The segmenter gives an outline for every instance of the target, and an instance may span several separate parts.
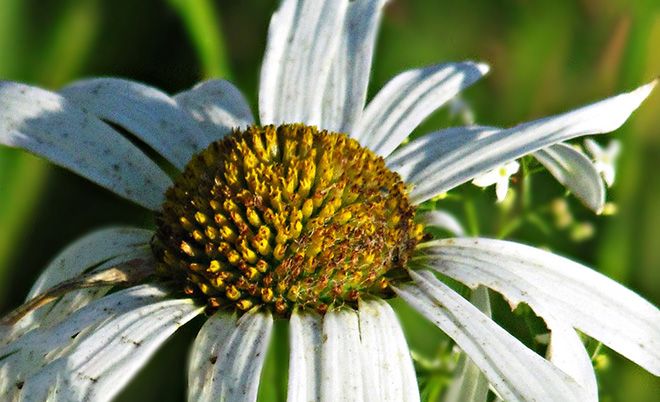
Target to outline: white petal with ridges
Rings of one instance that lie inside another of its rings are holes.
[[[585,389],[587,398],[584,402],[598,402],[598,391],[596,377],[590,356],[576,331],[570,325],[563,323],[561,319],[546,317],[544,319],[548,327],[551,331],[549,344],[547,354],[549,360],[572,378]]]
[[[514,307],[518,302],[525,302],[540,316],[561,317],[562,321],[598,340],[656,375],[660,375],[660,311],[638,295],[603,275],[578,263],[542,250],[516,243],[489,239],[466,239],[459,238],[439,240],[419,245],[417,249],[421,255],[413,259],[471,287],[486,286],[504,295]]]
[[[498,128],[482,126],[472,126],[470,127],[455,127],[442,130],[423,135],[413,140],[395,151],[386,158],[386,163],[389,168],[397,172],[406,183],[414,183],[419,176],[423,174],[435,162],[441,160],[443,156],[452,152],[464,145],[481,139],[500,130]]]
[[[325,98],[322,108],[322,115],[321,128],[337,132],[351,132],[355,123],[359,120],[365,104],[377,31],[383,8],[388,0],[357,0],[349,3],[341,33],[338,34],[341,41],[334,60],[327,62],[331,64],[331,70],[325,91]]]
[[[21,394],[21,390],[15,385],[22,383],[29,377],[37,373],[58,357],[65,355],[85,338],[91,328],[95,328],[113,318],[127,313],[133,310],[160,302],[165,298],[166,294],[163,290],[155,286],[143,285],[120,291],[100,299],[73,313],[69,317],[50,327],[40,327],[25,334],[13,342],[0,348],[0,383],[0,399],[10,399],[9,396]]]
[[[291,317],[289,328],[290,357],[289,364],[289,372],[287,392],[287,402],[303,402],[320,400],[320,388],[322,371],[321,362],[322,327],[322,318],[314,312],[302,312],[295,310]]]
[[[180,107],[188,111],[202,128],[209,142],[219,140],[236,128],[244,128],[254,123],[254,117],[247,101],[239,89],[228,81],[218,79],[203,82],[186,91],[177,94],[174,99]]]
[[[138,82],[116,78],[94,78],[74,82],[59,91],[66,99],[104,120],[122,127],[148,145],[176,167],[182,170],[193,154],[205,148],[209,141],[190,115],[181,109],[169,95],[157,89]]]
[[[462,90],[475,82],[488,72],[488,66],[484,64],[469,62],[436,65],[420,69],[410,70],[396,76],[381,89],[367,106],[351,135],[362,144],[381,156],[386,157],[408,137],[415,128],[434,111],[450,100]]]
[[[98,265],[110,259],[129,253],[137,248],[149,247],[149,243],[154,232],[150,230],[127,227],[111,227],[99,230],[90,233],[73,242],[58,255],[53,260],[39,277],[31,289],[26,300],[30,299],[51,287],[59,283],[77,276]]]
[[[109,286],[99,286],[83,289],[71,290],[54,301],[29,312],[15,323],[9,327],[0,326],[0,346],[7,344],[29,331],[37,327],[47,327],[58,323],[75,311],[106,294],[113,287]],[[112,258],[94,267],[92,271],[100,271],[129,263],[134,266],[145,264],[150,265],[150,269],[155,269],[155,263],[152,251],[148,248],[141,248]]]
[[[323,329],[321,361],[322,370],[321,385],[321,402],[356,402],[363,401],[363,395],[364,389],[363,384],[361,360],[360,330],[357,313],[349,308],[330,311],[323,318]]]
[[[34,322],[43,325],[48,325],[59,322],[59,320],[96,299],[106,294],[113,286],[105,286],[86,289],[75,290],[64,295],[49,309],[46,308],[36,311]],[[134,249],[134,250],[127,253],[112,258],[93,268],[91,272],[99,272],[108,269],[128,264],[135,267],[141,266],[154,271],[157,263],[154,258],[153,251],[148,247]]]
[[[397,317],[389,304],[381,299],[375,299],[367,301],[360,300],[358,312],[361,343],[364,400],[376,402],[411,402],[419,401],[419,391],[409,349]]]
[[[203,307],[197,306],[191,299],[171,299],[136,308],[108,320],[93,330],[65,354],[47,365],[36,374],[26,379],[22,391],[22,400],[38,402],[45,399],[46,395],[53,395],[53,401],[85,400],[96,401],[109,401],[113,399],[163,343],[180,327],[203,311]]]
[[[533,154],[536,159],[563,185],[569,190],[589,208],[598,214],[602,211],[605,201],[605,187],[599,173],[586,155],[569,145],[560,143],[538,151]]]
[[[554,144],[579,136],[610,132],[618,129],[649,94],[655,85],[656,81],[630,92],[609,98],[567,113],[522,124],[513,128],[488,134],[476,139],[467,137],[462,145],[456,147],[436,160],[425,158],[420,165],[412,167],[416,174],[408,176],[407,184],[412,184],[411,199],[414,203],[420,203],[438,194],[444,193],[484,172],[494,168],[503,163]]]
[[[90,113],[85,111],[58,94],[27,85],[8,82],[0,82],[0,145],[18,148],[34,153],[74,172],[119,195],[154,211],[160,208],[165,191],[172,183],[167,175],[141,151],[128,140]]]
[[[252,310],[237,320],[235,316],[224,312],[217,312],[207,320],[194,343],[188,373],[188,401],[202,402],[207,401],[245,402],[256,401],[259,384],[259,380],[271,334],[273,319],[271,313]]]
[[[283,0],[279,8],[273,15],[269,27],[268,40],[262,64],[259,94],[260,124],[303,123],[314,126],[320,124],[324,90],[329,76],[332,61],[340,43],[342,28],[349,0],[334,0],[320,3],[314,0]]]
[[[419,221],[424,223],[425,226],[430,226],[439,228],[445,230],[458,237],[465,235],[465,230],[462,225],[455,216],[446,211],[438,210],[431,210],[433,211],[424,212],[419,214]]]
[[[407,284],[395,289],[396,293],[454,340],[457,344],[483,372],[491,384],[506,401],[583,401],[584,390],[568,376],[549,362],[526,347],[457,293],[434,277],[429,271],[420,273],[410,272],[416,284]]]
[[[236,317],[232,315],[219,312],[208,318],[197,335],[193,344],[192,344],[187,376],[188,380],[187,388],[189,401],[200,400],[207,400],[210,396],[210,385],[214,375],[214,366],[217,361],[218,355],[222,347],[223,343],[228,343],[232,335],[236,330]]]
[[[486,402],[488,397],[489,385],[486,378],[478,367],[469,358],[465,352],[461,352],[460,357],[455,370],[455,376],[443,398],[443,402]],[[470,302],[487,316],[491,318],[491,312],[488,288],[480,287],[474,290]]]
[[[64,250],[50,263],[39,277],[28,294],[26,301],[31,299],[48,289],[62,282],[73,278],[93,268],[100,269],[116,266],[135,259],[146,260],[154,260],[149,247],[149,242],[153,232],[148,230],[128,227],[112,227],[93,232],[75,241]],[[72,312],[101,296],[107,292],[107,287],[75,290],[63,296],[57,301],[51,304],[30,312],[11,327],[0,328],[0,346],[8,343],[38,325],[49,325],[57,322]]]

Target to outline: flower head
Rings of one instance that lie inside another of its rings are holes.
[[[195,340],[188,369],[189,400],[254,401],[274,318],[288,319],[290,340],[288,400],[420,400],[415,374],[401,327],[386,298],[401,297],[449,335],[483,373],[496,392],[506,400],[595,400],[597,394],[592,365],[575,329],[596,338],[655,374],[660,374],[658,310],[640,297],[585,266],[531,247],[499,240],[462,238],[432,240],[422,233],[424,221],[415,215],[417,205],[508,162],[567,139],[616,130],[650,93],[654,83],[573,111],[502,130],[476,126],[437,131],[400,146],[423,119],[489,71],[485,64],[470,62],[442,64],[405,72],[392,79],[364,106],[377,24],[385,1],[347,0],[319,2],[284,0],[272,19],[261,75],[258,126],[242,94],[227,81],[211,80],[173,97],[137,82],[101,78],[77,82],[56,93],[18,83],[0,82],[0,143],[34,152],[154,212],[155,229],[111,228],[90,234],[67,248],[37,281],[28,298],[35,300],[3,320],[0,354],[0,394],[2,399],[111,400],[173,331],[206,311],[206,321]],[[504,295],[513,306],[523,301],[544,318],[551,334],[549,359],[537,355],[435,276],[433,270],[477,289],[489,288]],[[132,134],[178,170],[173,181],[164,169],[107,122]],[[39,307],[53,298],[59,301],[48,310]],[[109,293],[111,284],[127,288]]]
[[[366,295],[385,297],[392,295],[388,283],[405,273],[405,267],[415,246],[422,238],[422,225],[414,222],[415,210],[408,200],[404,185],[399,176],[386,167],[384,161],[346,135],[317,130],[314,126],[294,125],[250,127],[243,131],[235,131],[196,155],[166,194],[166,200],[157,220],[158,229],[152,243],[162,275],[178,280],[189,295],[206,298],[212,310],[232,306],[243,312],[260,305],[282,316],[289,316],[293,308],[307,308],[324,314],[330,306],[349,305],[356,307],[359,299]]]

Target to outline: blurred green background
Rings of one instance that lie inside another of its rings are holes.
[[[479,123],[504,126],[558,112],[644,84],[660,74],[660,3],[655,0],[558,0],[554,1],[496,0],[448,1],[394,0],[385,13],[372,75],[371,94],[401,70],[444,61],[481,60],[492,65],[490,76],[463,95],[474,108]],[[173,93],[185,89],[205,78],[219,76],[232,79],[255,106],[259,72],[270,14],[276,8],[276,0],[160,0],[0,0],[0,79],[19,80],[55,90],[73,79],[89,76],[120,76],[145,82]],[[544,172],[533,177],[531,197],[538,209],[507,237],[543,246],[593,266],[657,304],[660,300],[660,155],[660,91],[656,90],[629,122],[613,135],[624,143],[617,181],[607,197],[619,207],[615,216],[596,217],[572,198],[567,199],[576,224],[594,225],[594,236],[574,242],[567,229],[558,228],[544,208],[564,190]],[[63,247],[89,230],[116,223],[153,226],[150,214],[65,171],[18,151],[0,148],[0,311],[4,312],[18,305],[45,264]],[[200,323],[194,322],[174,337],[119,400],[183,401],[187,348]],[[612,352],[607,352],[611,364],[598,372],[602,401],[655,401],[660,393],[659,380]],[[480,234],[495,236],[514,212],[495,206],[492,189],[484,191],[467,184],[437,205],[455,212],[461,220],[477,222]],[[412,349],[430,361],[446,344],[438,332],[401,309]],[[263,388],[280,388],[286,366],[286,351],[279,350],[269,360]],[[427,386],[443,382],[442,367],[419,365],[420,381]],[[514,332],[519,331],[501,299],[493,297],[495,316]],[[443,110],[423,124],[419,133],[456,123]],[[278,325],[276,342],[285,342],[285,325]],[[264,400],[280,399],[272,389],[263,389]]]

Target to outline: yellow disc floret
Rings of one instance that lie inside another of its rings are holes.
[[[390,283],[406,278],[404,266],[421,235],[421,227],[414,223],[414,208],[409,202],[404,184],[398,175],[385,166],[384,160],[345,135],[318,130],[314,127],[296,124],[279,126],[253,126],[243,131],[238,130],[211,145],[192,159],[167,193],[152,246],[159,262],[159,273],[183,284],[186,293],[206,299],[211,309],[230,307],[239,311],[245,311],[255,306],[265,306],[280,316],[287,316],[293,307],[311,308],[323,313],[329,308],[345,304],[356,306],[357,300],[366,295],[390,296]]]

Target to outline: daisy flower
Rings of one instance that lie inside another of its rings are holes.
[[[27,297],[30,301],[3,319],[0,353],[0,400],[111,400],[175,330],[202,313],[207,318],[194,343],[188,365],[189,401],[255,401],[274,319],[289,320],[288,401],[419,401],[414,369],[401,327],[387,299],[401,297],[451,337],[481,371],[494,391],[505,400],[586,401],[597,399],[595,376],[576,329],[598,340],[655,374],[660,374],[660,313],[653,305],[613,281],[578,263],[528,246],[505,241],[476,238],[429,239],[415,214],[417,205],[502,164],[567,139],[616,130],[650,93],[655,83],[563,114],[500,130],[475,126],[436,131],[399,146],[424,118],[488,72],[487,65],[472,62],[448,63],[410,70],[394,77],[365,105],[375,37],[385,0],[282,1],[271,21],[259,88],[259,126],[241,92],[225,80],[208,81],[173,97],[143,84],[111,77],[78,81],[56,93],[18,83],[0,83],[0,143],[38,154],[154,212],[155,229],[111,228],[97,231],[72,244],[48,266]],[[513,304],[525,302],[546,321],[551,333],[549,360],[535,353],[435,276],[438,272],[473,288],[499,291]],[[151,151],[152,158],[134,143],[136,139]]]

